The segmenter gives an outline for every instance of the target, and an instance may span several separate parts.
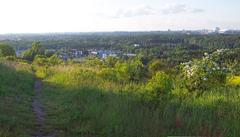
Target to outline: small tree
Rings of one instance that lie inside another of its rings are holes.
[[[59,60],[58,56],[55,54],[53,55],[49,58],[48,59],[49,64],[52,65],[58,65],[63,64],[63,62],[60,58]]]
[[[41,55],[36,55],[34,59],[33,63],[40,66],[48,66],[52,65],[51,66],[63,64],[63,61],[57,57],[58,56],[54,54],[54,55],[49,58],[45,57],[47,56]]]
[[[0,57],[14,56],[16,56],[15,50],[10,46],[6,44],[0,44]]]
[[[44,66],[49,64],[48,61],[47,57],[42,55],[36,55],[34,59],[33,64],[39,65],[40,66]]]
[[[32,45],[32,47],[24,52],[23,54],[23,58],[29,61],[33,61],[36,55],[44,55],[44,50],[40,44],[40,42],[33,42]]]

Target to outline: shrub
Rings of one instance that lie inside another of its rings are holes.
[[[153,92],[151,93],[155,96],[158,96],[166,94],[173,89],[173,82],[171,78],[166,73],[162,72],[158,72],[152,77],[153,78],[149,80],[146,87],[148,91]]]
[[[59,65],[65,63],[60,59],[58,58],[56,54],[53,55],[49,58],[48,59],[49,64],[52,65]]]
[[[144,77],[146,74],[146,70],[144,66],[141,61],[137,60],[130,60],[127,62],[121,63],[117,63],[115,66],[115,71],[116,69],[118,79],[124,81],[141,81]]]
[[[233,86],[240,86],[240,76],[232,76],[232,77],[228,79],[228,85]]]
[[[42,66],[48,65],[48,60],[46,56],[40,55],[36,55],[34,59],[33,64],[34,64]]]
[[[217,57],[222,55],[224,51],[223,50],[219,50],[210,55],[206,54],[204,55],[206,56],[199,60],[194,60],[186,63],[182,63],[180,66],[185,84],[189,91],[198,90],[206,90],[212,87],[216,86],[223,85],[226,83],[227,69],[224,65],[224,62],[220,62],[222,61],[218,59],[221,57]]]
[[[60,65],[64,63],[62,60],[57,57],[58,56],[54,54],[54,55],[48,58],[46,56],[42,55],[36,55],[34,59],[33,64],[35,64],[41,66],[49,66]]]
[[[6,44],[0,44],[0,57],[14,56],[16,55],[15,52],[15,50],[10,46]]]
[[[119,59],[116,57],[112,57],[110,56],[104,59],[104,64],[108,67],[109,67],[113,68],[118,61]]]
[[[16,56],[6,56],[5,59],[11,61],[15,61],[16,60]]]
[[[102,66],[103,63],[99,58],[95,57],[87,57],[84,61],[84,63],[85,65],[90,67],[93,66]]]
[[[237,60],[233,61],[234,62],[229,63],[228,67],[231,74],[231,75],[235,76],[236,75],[240,75],[240,65],[239,61],[235,61]]]
[[[158,59],[156,59],[152,61],[148,66],[149,71],[153,73],[161,70],[162,68],[163,70],[164,64]]]

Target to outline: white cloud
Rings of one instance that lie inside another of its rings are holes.
[[[191,12],[194,13],[199,13],[204,12],[204,10],[199,8],[195,8],[194,10],[193,8]]]
[[[155,13],[154,9],[149,6],[145,5],[139,5],[137,6],[132,8],[126,9],[119,9],[112,17],[116,18],[129,17],[143,16],[147,15],[151,15],[155,14]]]
[[[172,14],[187,13],[185,12],[192,13],[197,13],[204,12],[204,10],[199,8],[193,8],[187,7],[187,6],[186,4],[172,3],[171,4],[167,4],[163,7],[161,11],[163,12],[161,13],[168,14]]]
[[[174,3],[172,4],[167,4],[162,8],[162,12],[165,14],[175,14],[182,13],[187,11],[187,6],[184,4],[178,4]]]

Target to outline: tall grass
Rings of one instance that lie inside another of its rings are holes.
[[[150,137],[173,136],[211,136],[216,137],[227,136],[236,137],[240,136],[240,116],[240,89],[233,87],[215,87],[201,95],[188,94],[181,96],[184,90],[176,88],[165,97],[156,98],[152,98],[145,89],[145,84],[134,83],[124,84],[106,80],[97,75],[98,71],[93,68],[87,68],[76,65],[63,66],[48,68],[48,74],[45,78],[44,88],[42,101],[46,106],[48,114],[47,120],[49,125],[49,130],[59,130],[59,136],[87,136],[110,137]]]
[[[34,116],[31,110],[31,98],[33,94],[33,76],[30,72],[31,70],[29,65],[17,63],[16,62],[0,61],[0,136],[3,137],[25,137],[30,136],[30,129],[31,131],[34,124]]]

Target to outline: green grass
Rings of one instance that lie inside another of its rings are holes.
[[[240,125],[240,116],[239,118],[240,112],[240,89],[236,88],[216,88],[207,92],[200,96],[193,96],[193,95],[181,100],[177,99],[172,99],[170,103],[166,106],[164,111],[165,113],[165,121],[169,121],[167,128],[169,133],[175,135],[197,135],[218,137],[219,136],[227,136],[236,137],[240,136],[240,131],[239,133]],[[173,122],[181,124],[178,127],[179,130],[175,130],[169,127],[174,126]],[[172,118],[172,123],[170,122]],[[178,119],[178,121],[175,120]]]
[[[85,136],[89,135],[106,136],[112,137],[113,136],[119,137],[130,136],[142,136],[144,137],[153,136],[151,137],[158,136],[162,133],[161,130],[161,125],[158,112],[150,111],[151,109],[144,105],[139,105],[139,100],[130,94],[120,95],[115,94],[115,93],[94,88],[87,88],[89,87],[75,89],[70,87],[63,87],[56,85],[44,85],[46,86],[42,101],[45,103],[49,117],[48,118],[48,123],[53,130],[56,129],[62,131],[62,136]]]
[[[25,137],[30,136],[30,132],[33,128],[34,122],[34,114],[32,113],[31,106],[31,99],[34,92],[33,91],[33,76],[30,71],[30,67],[29,65],[11,62],[1,61],[0,64],[0,137]]]
[[[174,136],[209,136],[216,137],[227,136],[236,137],[240,136],[240,88],[228,87],[214,88],[210,91],[208,91],[201,95],[187,94],[183,96],[179,96],[184,90],[180,89],[170,92],[168,96],[157,99],[152,98],[144,89],[144,84],[130,84],[124,85],[119,83],[107,81],[97,76],[95,70],[87,69],[77,66],[67,66],[63,67],[55,67],[49,69],[49,75],[45,77],[42,101],[48,110],[47,123],[49,131],[57,130],[62,137],[67,136],[92,137],[90,136],[105,137],[149,137]],[[180,92],[179,95],[175,93]]]

